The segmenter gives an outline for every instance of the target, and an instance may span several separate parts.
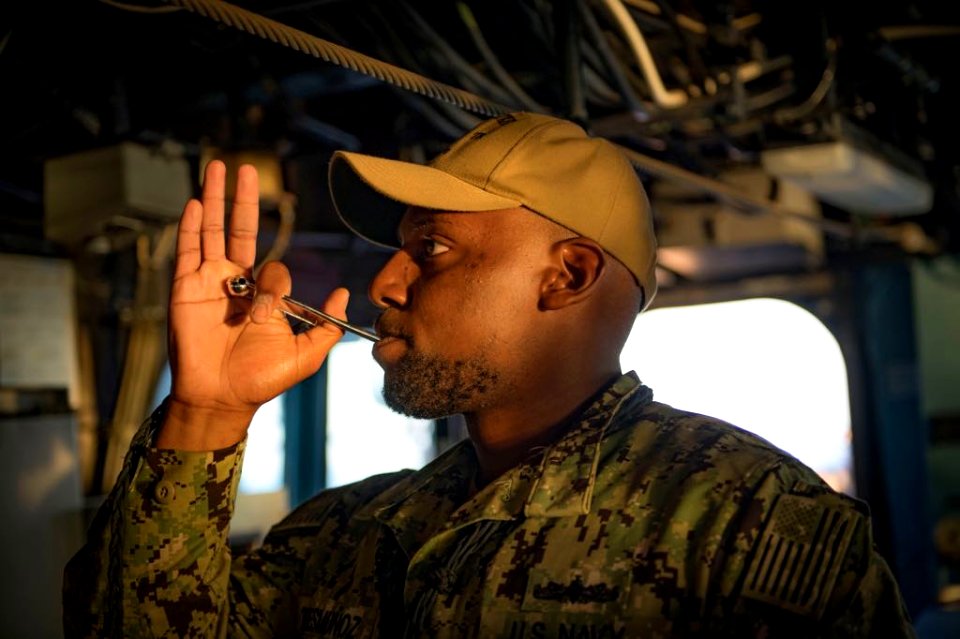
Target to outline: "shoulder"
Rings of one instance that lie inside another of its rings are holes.
[[[824,508],[869,517],[869,510],[864,502],[834,490],[812,469],[792,455],[757,435],[719,419],[654,403],[651,407],[652,422],[656,424],[655,441],[659,456],[669,458],[668,464],[677,464],[702,481],[715,481],[727,486],[739,486],[750,494],[753,500],[766,501],[765,513],[769,514],[780,495],[785,497],[781,508],[784,513],[794,504],[815,503]]]
[[[817,624],[839,614],[861,586],[873,557],[869,510],[864,502],[831,489],[812,469],[764,439],[721,420],[653,402],[625,419],[611,435],[606,467],[617,470],[605,484],[612,495],[620,485],[631,485],[631,493],[619,495],[623,503],[641,512],[659,513],[668,510],[669,530],[679,529],[683,535],[669,542],[671,547],[700,548],[698,556],[711,558],[710,588],[720,597],[715,601],[727,613],[734,610],[750,619],[782,619],[789,624],[804,619]]]
[[[787,491],[765,486],[759,498],[770,504],[762,515],[742,521],[737,534],[747,542],[743,555],[731,557],[729,562],[740,576],[731,591],[737,598],[737,609],[751,617],[761,619],[771,627],[803,627],[795,624],[809,623],[821,628],[858,618],[867,628],[877,601],[871,599],[870,589],[876,580],[870,573],[871,566],[882,561],[873,550],[869,510],[865,502],[832,490],[821,483],[811,484],[799,479]],[[883,565],[876,573],[882,577],[890,575]],[[890,603],[898,603],[895,594]]]
[[[646,475],[676,487],[694,484],[701,488],[713,483],[719,491],[750,491],[773,477],[778,479],[782,489],[787,491],[797,480],[820,486],[822,482],[816,473],[791,455],[758,436],[723,420],[689,411],[680,410],[658,402],[651,402],[639,410],[623,416],[607,441],[608,462],[623,472]]]
[[[335,488],[322,491],[299,506],[271,529],[271,534],[280,533],[308,528],[317,528],[329,522],[344,523],[357,513],[373,504],[381,501],[391,493],[392,489],[413,473],[410,469],[372,476],[360,481]]]
[[[669,443],[673,447],[694,451],[701,456],[705,454],[728,459],[745,458],[773,462],[794,458],[761,437],[723,420],[714,417],[680,409],[658,402],[652,402],[642,416],[642,420],[651,424],[657,433],[659,444]]]
[[[865,513],[866,507],[860,502],[835,492],[812,470],[794,457],[755,435],[721,420],[652,402],[620,423],[609,437],[599,466],[594,504],[597,508],[621,509],[669,519],[669,523],[689,531],[690,540],[699,540],[714,546],[726,546],[729,552],[746,553],[756,541],[782,496],[786,496],[778,511],[784,517],[793,508],[809,501],[830,509],[850,509],[859,514]]]

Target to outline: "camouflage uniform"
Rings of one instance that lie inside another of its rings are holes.
[[[92,527],[89,544],[68,564],[65,580],[65,622],[68,636],[211,636],[603,638],[689,636],[913,636],[890,569],[873,549],[865,505],[830,490],[808,469],[760,439],[721,422],[653,402],[650,390],[628,373],[609,386],[557,442],[477,491],[474,480],[478,464],[469,441],[458,445],[419,471],[391,473],[319,494],[273,528],[260,549],[232,559],[226,542],[244,445],[212,453],[184,453],[149,448],[151,421],[130,450],[123,476]]]

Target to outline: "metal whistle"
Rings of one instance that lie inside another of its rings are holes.
[[[281,307],[277,308],[285,315],[307,324],[312,327],[316,326],[321,322],[327,322],[347,331],[374,342],[380,341],[380,337],[373,333],[339,319],[296,300],[285,294],[281,299],[287,303],[315,316],[320,319],[310,318]],[[237,276],[228,279],[226,285],[231,296],[252,298],[256,290],[255,280],[242,276]]]

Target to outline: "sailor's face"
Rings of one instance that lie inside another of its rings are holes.
[[[412,209],[405,215],[398,231],[402,245],[372,281],[369,292],[374,303],[383,310],[376,327],[382,339],[374,346],[374,356],[385,372],[384,397],[394,409],[420,417],[435,417],[485,408],[509,390],[509,382],[517,373],[515,355],[537,312],[540,253],[526,235],[532,213],[523,209],[466,213]]]

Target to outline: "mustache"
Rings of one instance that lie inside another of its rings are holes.
[[[377,334],[381,337],[392,337],[402,339],[408,342],[412,342],[413,337],[409,330],[404,327],[399,317],[394,313],[390,311],[386,311],[377,318],[374,325]]]

